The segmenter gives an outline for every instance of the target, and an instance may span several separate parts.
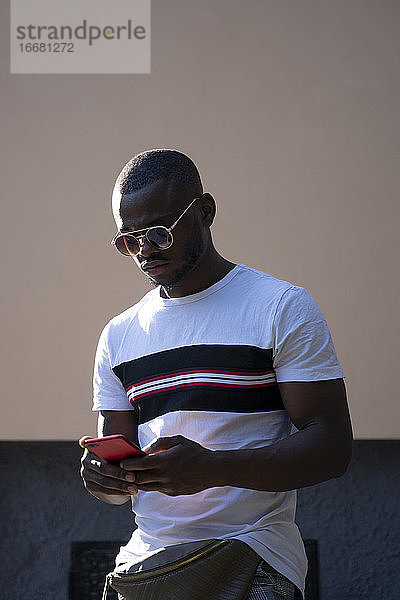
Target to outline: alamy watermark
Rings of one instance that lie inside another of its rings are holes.
[[[35,0],[11,0],[11,73],[150,73],[150,0],[67,0]]]

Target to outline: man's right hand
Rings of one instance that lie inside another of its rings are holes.
[[[81,461],[81,474],[85,488],[94,496],[100,500],[110,504],[119,505],[128,501],[134,492],[127,490],[135,478],[133,473],[120,468],[119,464],[110,463],[90,452],[85,448]],[[80,446],[84,448],[83,441],[93,436],[84,436],[79,441]]]

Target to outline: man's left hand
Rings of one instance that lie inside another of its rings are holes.
[[[162,437],[150,446],[144,448],[147,456],[127,458],[120,462],[120,466],[127,471],[133,471],[135,475],[135,481],[127,489],[134,493],[138,490],[145,491],[158,491],[172,496],[193,494],[213,486],[211,479],[213,472],[212,464],[214,452],[205,448],[199,444],[180,435]]]
[[[126,459],[121,462],[122,468],[135,473],[136,478],[132,485],[132,493],[138,490],[159,491],[172,496],[196,493],[211,487],[230,486],[270,492],[286,491],[313,485],[344,474],[351,456],[352,433],[344,383],[342,379],[311,382],[287,382],[279,384],[281,396],[289,418],[299,431],[264,447],[223,450],[209,450],[197,443],[179,435],[161,438],[144,450],[151,453],[147,456]]]

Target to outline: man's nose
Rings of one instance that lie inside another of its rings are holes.
[[[139,250],[138,255],[147,258],[155,252],[158,252],[159,250],[149,242],[145,236],[144,236],[138,239],[139,246]]]

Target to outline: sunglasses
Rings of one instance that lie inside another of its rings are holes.
[[[140,251],[145,240],[155,248],[159,250],[164,250],[170,248],[174,241],[172,231],[184,215],[190,208],[198,198],[194,198],[191,202],[170,228],[163,226],[154,226],[140,230],[125,233],[119,232],[114,237],[111,242],[119,252],[125,256],[136,256]]]

